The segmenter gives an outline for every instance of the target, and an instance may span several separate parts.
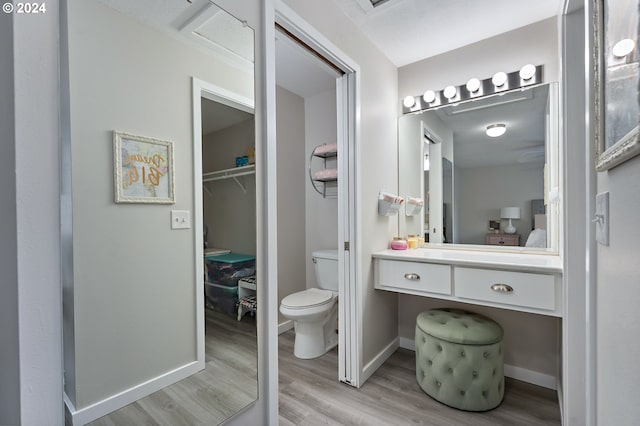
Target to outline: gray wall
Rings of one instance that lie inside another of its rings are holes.
[[[20,396],[16,391],[20,386],[19,370],[18,305],[15,303],[18,297],[17,257],[17,222],[15,204],[16,196],[15,130],[14,123],[15,117],[13,96],[14,95],[13,52],[13,15],[3,14],[0,17],[0,86],[0,98],[5,100],[0,111],[0,139],[4,142],[0,143],[0,193],[5,201],[0,207],[0,215],[3,219],[0,223],[0,271],[2,271],[2,283],[0,287],[0,324],[4,324],[0,329],[0,363],[3,372],[0,377],[0,424],[15,425],[19,423],[20,405]]]
[[[455,189],[460,192],[457,207],[459,214],[458,229],[460,240],[455,242],[463,244],[485,244],[485,236],[488,231],[488,220],[500,220],[500,207],[520,207],[520,219],[511,221],[516,228],[516,233],[520,235],[520,246],[524,246],[531,229],[531,200],[543,198],[544,179],[542,166],[517,164],[517,165],[483,168],[459,169]],[[501,229],[508,224],[508,220],[501,220]]]
[[[191,76],[196,77],[248,97],[253,97],[253,75],[245,75],[199,50],[194,50],[156,31],[150,30],[93,1],[73,1],[70,5],[71,152],[73,172],[74,313],[75,337],[75,407],[82,408],[195,360],[195,294],[194,247],[196,239],[192,230],[170,231],[170,209],[193,210],[193,198]],[[176,175],[175,182],[176,203],[172,205],[113,204],[113,175],[112,134],[114,130],[174,141]]]
[[[525,63],[545,64],[544,82],[558,81],[560,72],[558,48],[558,20],[554,17],[473,44],[402,67],[398,71],[399,97],[421,93],[428,88],[441,88],[451,84],[461,84],[473,77],[480,78],[488,78],[498,71],[508,72],[519,69]],[[537,338],[506,343],[505,356],[513,361],[515,366],[556,375],[559,348],[557,343],[558,335],[555,320],[536,315],[524,316],[513,312],[494,309],[488,316],[497,316],[501,321],[515,327],[521,326],[527,329],[538,329]],[[408,332],[416,322],[414,312],[430,308],[434,302],[424,298],[402,296],[399,303],[399,326],[400,336],[413,339],[413,332]],[[407,302],[413,305],[412,309],[406,309]],[[514,356],[513,350],[517,351],[523,356]],[[460,169],[454,176],[460,178]],[[460,199],[459,195],[453,194],[456,199]],[[544,360],[543,366],[538,362]]]
[[[328,198],[324,198],[313,189],[307,171],[297,178],[304,180],[306,194],[305,203],[306,243],[305,255],[306,273],[306,288],[317,287],[314,265],[311,258],[311,254],[314,250],[323,249],[338,249],[338,200],[335,196],[337,187],[330,185],[327,189]],[[305,158],[303,165],[307,163],[313,149],[319,145],[337,143],[337,129],[336,94],[334,89],[308,97],[304,99],[305,123]],[[336,158],[327,159],[326,168],[337,168]],[[321,169],[322,160],[315,158],[313,170]]]
[[[640,299],[640,269],[637,256],[640,252],[640,227],[638,227],[637,214],[640,210],[640,155],[609,171],[598,174],[597,189],[598,193],[608,191],[610,199],[610,225],[609,246],[597,245],[597,408],[598,424],[635,425],[640,417],[640,406],[637,402],[637,384],[640,370],[638,366],[637,355],[640,351],[640,343],[636,337],[640,334],[640,315],[637,310]]]
[[[366,365],[397,337],[397,296],[374,290],[371,253],[387,248],[392,236],[397,234],[397,221],[377,214],[378,191],[382,188],[397,188],[397,135],[396,114],[398,102],[397,85],[397,69],[374,47],[333,2],[311,2],[303,0],[288,0],[284,2],[360,66],[360,87],[359,95],[361,104],[359,121],[360,139],[358,171],[356,177],[360,193],[358,202],[362,209],[356,214],[361,233],[359,259],[359,279],[358,283],[363,329],[361,340],[363,355],[363,364]]]
[[[560,71],[558,56],[558,25],[556,16],[548,19],[445,53],[410,64],[398,69],[398,81],[399,97],[421,94],[428,88],[439,89],[451,84],[462,84],[474,77],[480,79],[489,78],[499,71],[509,72],[517,70],[528,63],[545,65],[543,82],[559,81]],[[399,114],[401,105],[397,102]]]
[[[286,295],[306,289],[306,263],[305,248],[306,244],[305,213],[305,189],[306,175],[305,130],[305,104],[304,99],[278,86],[276,90],[277,128],[278,222],[278,305]],[[287,320],[279,314],[279,324]]]
[[[233,252],[256,255],[256,182],[255,175],[249,175],[236,178],[246,187],[246,194],[233,178],[204,183],[211,193],[203,192],[203,221],[209,227],[208,237],[209,247],[229,249]],[[235,157],[246,155],[248,147],[254,147],[255,135],[255,120],[249,120],[204,136],[203,141],[203,173],[231,168],[235,167]]]

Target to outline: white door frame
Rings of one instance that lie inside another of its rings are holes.
[[[338,172],[341,182],[338,188],[338,210],[339,296],[339,342],[338,346],[339,368],[339,381],[359,388],[363,362],[361,337],[362,331],[358,286],[361,273],[361,261],[359,257],[360,225],[356,219],[360,208],[360,198],[357,186],[357,179],[360,161],[359,109],[360,71],[358,64],[349,57],[281,1],[275,0],[275,22],[341,69],[345,74],[336,80],[338,164]],[[268,162],[268,168],[277,166]],[[274,43],[272,39],[266,43]]]
[[[195,247],[196,307],[196,340],[197,344],[196,361],[201,370],[205,368],[205,355],[204,282],[204,251],[202,242],[203,228],[203,221],[202,142],[202,122],[201,99],[205,98],[240,110],[254,114],[254,100],[239,95],[216,85],[198,79],[194,77],[192,81],[193,137],[194,203],[193,223]]]

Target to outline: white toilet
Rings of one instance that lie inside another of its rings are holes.
[[[338,339],[337,327],[338,311],[338,255],[337,250],[320,250],[312,252],[317,283],[320,288],[311,288],[288,295],[281,302],[280,311],[284,317],[294,322],[295,334],[294,355],[299,358],[308,359],[319,357],[337,345]]]

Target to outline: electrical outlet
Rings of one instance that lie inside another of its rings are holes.
[[[188,229],[191,227],[190,220],[190,212],[186,210],[171,210],[171,229]]]

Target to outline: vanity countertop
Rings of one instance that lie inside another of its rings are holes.
[[[480,251],[476,250],[450,249],[428,248],[417,248],[419,249],[395,250],[389,249],[373,253],[372,258],[406,261],[443,264],[503,269],[517,271],[527,272],[562,273],[563,267],[562,258],[558,255],[531,253],[526,254],[511,252]]]

